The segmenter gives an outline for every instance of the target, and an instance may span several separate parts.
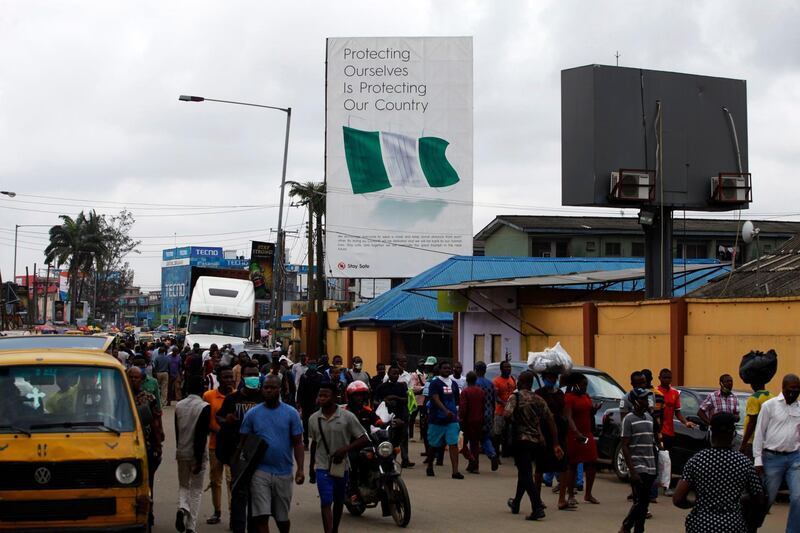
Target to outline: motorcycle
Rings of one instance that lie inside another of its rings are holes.
[[[358,471],[351,479],[350,497],[345,500],[345,505],[352,516],[360,516],[369,508],[374,508],[381,504],[383,516],[391,515],[397,526],[406,528],[411,518],[411,503],[407,488],[401,476],[401,470],[398,466],[397,457],[400,453],[399,442],[393,435],[394,431],[405,431],[405,427],[399,425],[399,429],[394,426],[388,430],[382,429],[375,432],[370,436],[370,445],[359,451],[354,461],[358,461]]]

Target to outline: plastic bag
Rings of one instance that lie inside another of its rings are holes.
[[[658,471],[657,484],[666,489],[670,489],[671,475],[671,461],[669,453],[667,450],[659,450],[658,454]]]
[[[752,351],[742,357],[739,369],[739,376],[746,384],[766,384],[773,378],[777,371],[777,353],[771,349],[765,353],[758,351]]]
[[[541,352],[529,352],[528,357],[528,366],[536,373],[549,372],[560,374],[567,374],[573,369],[573,362],[570,356],[558,341],[555,346],[551,348],[547,348]]]
[[[376,415],[386,424],[390,423],[394,417],[393,415],[389,413],[388,408],[385,402],[381,402],[378,406],[375,411]]]

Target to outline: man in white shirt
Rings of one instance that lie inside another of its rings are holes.
[[[460,391],[462,391],[467,387],[466,380],[466,376],[462,374],[463,370],[463,366],[461,362],[455,361],[452,366],[453,371],[452,376],[453,381],[457,383]]]
[[[770,506],[774,502],[782,481],[785,480],[790,492],[790,510],[787,524],[800,524],[800,405],[797,400],[800,395],[800,377],[788,373],[782,380],[782,394],[764,403],[758,418],[753,445],[754,462],[757,473],[764,478],[767,488]]]
[[[397,365],[401,370],[401,374],[397,381],[401,383],[405,383],[407,387],[410,386],[411,377],[411,373],[407,372],[407,357],[404,355],[398,355],[395,360]],[[385,383],[389,380],[388,371],[387,374],[384,378],[383,382]]]

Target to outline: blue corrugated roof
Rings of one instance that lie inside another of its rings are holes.
[[[409,280],[369,302],[342,316],[338,321],[343,325],[356,322],[389,323],[417,320],[452,322],[452,313],[442,313],[437,310],[437,296],[435,291],[412,293],[406,291],[411,288],[475,281],[608,270],[616,270],[644,267],[644,258],[559,258],[472,256],[454,256]],[[675,278],[674,291],[677,297],[697,288],[727,268],[721,266],[722,270],[714,270],[694,272]],[[644,279],[633,282],[616,283],[605,290],[621,291],[643,290]],[[717,260],[686,260],[687,264],[715,264]],[[569,286],[565,288],[588,288],[584,286]],[[676,264],[682,264],[683,260],[676,260]]]

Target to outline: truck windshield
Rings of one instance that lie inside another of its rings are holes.
[[[188,329],[188,333],[195,334],[205,334],[229,336],[243,338],[248,338],[250,334],[250,320],[247,318],[236,318],[200,315],[192,314],[190,318]]]
[[[23,433],[82,432],[130,432],[135,430],[134,418],[124,377],[119,369],[90,366],[66,365],[0,366],[0,433]]]

